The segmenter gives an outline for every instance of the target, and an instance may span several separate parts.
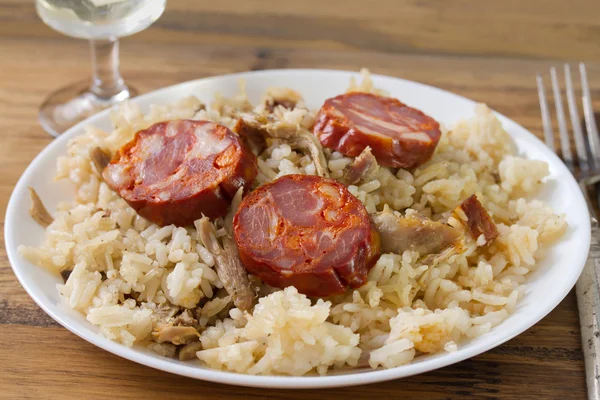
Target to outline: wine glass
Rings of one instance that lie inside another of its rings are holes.
[[[136,33],[146,28],[159,18],[166,6],[166,0],[36,0],[37,13],[48,26],[66,35],[78,38],[89,39],[90,43],[92,66],[92,81],[80,82],[60,89],[50,94],[40,107],[39,118],[41,125],[49,134],[56,137],[75,124],[99,111],[136,95],[136,91],[124,83],[119,71],[119,45],[118,38]]]

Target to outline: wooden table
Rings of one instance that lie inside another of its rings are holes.
[[[486,103],[541,136],[541,128],[534,76],[563,60],[586,60],[596,100],[596,109],[600,109],[600,7],[596,0],[462,1],[334,1],[312,0],[297,2],[246,0],[208,2],[170,0],[167,12],[153,27],[122,42],[122,71],[127,80],[143,92],[190,79],[244,70],[302,67],[352,69],[368,66],[372,71],[431,84]],[[154,370],[125,360],[94,347],[53,322],[27,295],[14,277],[6,256],[4,246],[0,246],[0,398],[15,399],[153,398],[178,399],[291,398],[295,399],[456,398],[472,395],[481,398],[585,398],[585,381],[575,297],[572,292],[551,314],[522,335],[489,352],[459,364],[403,380],[343,389],[300,391],[248,389],[198,381]],[[15,182],[30,161],[51,140],[36,123],[37,107],[47,93],[76,79],[89,77],[89,64],[86,43],[61,36],[39,22],[31,1],[0,0],[0,208],[4,210]]]

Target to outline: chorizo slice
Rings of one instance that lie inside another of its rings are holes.
[[[313,131],[324,146],[338,151],[349,156],[358,156],[368,145],[380,165],[397,168],[412,168],[420,165],[430,159],[440,138],[441,134],[438,122],[416,109],[410,107],[395,99],[374,94],[353,92],[334,97],[325,101],[317,116]]]
[[[347,190],[344,185],[334,180],[310,175],[287,175],[260,187],[244,198],[233,220],[234,235],[242,262],[247,269],[268,284],[275,287],[295,286],[300,292],[310,296],[328,296],[343,293],[348,287],[355,288],[362,286],[366,281],[368,272],[378,259],[380,252],[380,239],[363,204]]]
[[[239,188],[251,185],[257,174],[256,158],[228,128],[209,121],[174,120],[157,123],[146,129],[138,132],[133,139],[118,151],[103,171],[102,175],[107,184],[121,196],[139,215],[161,226],[172,224],[180,226],[190,225],[203,214],[211,218],[217,218],[225,215],[231,200]]]

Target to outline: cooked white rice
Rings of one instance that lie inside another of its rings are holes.
[[[233,99],[218,98],[205,110],[198,99],[190,97],[171,105],[153,106],[145,116],[134,104],[126,104],[113,116],[114,130],[107,133],[91,126],[85,134],[70,140],[67,155],[59,158],[57,179],[68,179],[75,187],[74,202],[60,205],[40,247],[19,247],[20,252],[32,262],[54,271],[72,270],[67,282],[57,286],[69,307],[78,310],[107,337],[127,345],[142,344],[166,356],[174,356],[175,347],[153,343],[151,333],[161,321],[161,308],[170,304],[192,310],[198,322],[202,348],[196,356],[209,367],[252,374],[325,374],[329,369],[353,366],[365,359],[371,367],[394,367],[408,363],[420,354],[457,350],[462,340],[484,334],[507,318],[523,294],[527,276],[543,253],[566,229],[565,219],[540,202],[522,197],[534,195],[548,174],[548,166],[542,161],[524,159],[515,153],[513,142],[492,112],[484,105],[477,105],[474,116],[444,133],[431,160],[413,171],[381,168],[374,180],[348,189],[363,202],[370,213],[382,209],[384,205],[405,213],[418,212],[435,220],[448,219],[458,230],[464,227],[448,212],[475,192],[495,221],[501,236],[488,245],[483,237],[466,240],[467,251],[433,267],[418,263],[418,253],[383,254],[370,272],[366,285],[345,295],[325,300],[307,298],[292,287],[265,294],[250,314],[234,309],[216,274],[212,255],[199,243],[196,228],[159,227],[138,216],[124,201],[111,191],[94,170],[88,152],[96,145],[114,151],[133,138],[135,132],[159,121],[180,118],[211,120],[233,128],[238,112],[253,110],[243,91]],[[258,185],[287,174],[316,174],[311,159],[276,141],[258,158]],[[276,117],[310,128],[315,114],[301,105],[292,111],[277,106]],[[325,149],[330,176],[337,179],[353,159]],[[362,83],[352,83],[352,90],[375,91],[367,72]],[[225,234],[221,221],[215,221],[221,235]]]

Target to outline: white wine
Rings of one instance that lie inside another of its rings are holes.
[[[90,83],[78,83],[59,89],[46,98],[39,111],[39,120],[43,128],[53,136],[57,136],[92,114],[135,96],[138,91],[126,85],[119,71],[119,38],[136,33],[148,27],[160,17],[166,7],[166,0],[36,0],[36,7],[39,16],[48,26],[66,35],[89,40],[92,64],[92,79]]]
[[[37,11],[39,16],[47,25],[60,32],[69,36],[87,39],[106,39],[127,36],[138,32],[146,28],[159,18],[165,8],[166,0],[37,0]]]

